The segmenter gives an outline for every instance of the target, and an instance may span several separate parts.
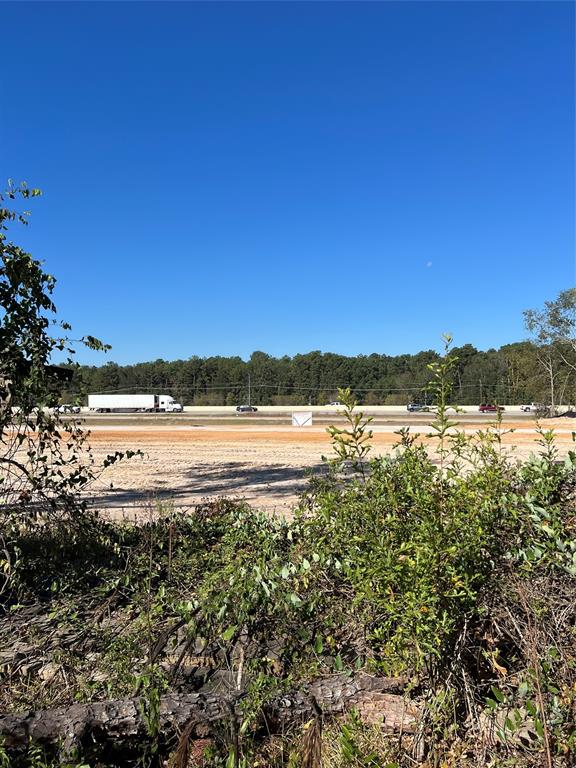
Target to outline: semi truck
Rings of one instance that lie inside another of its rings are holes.
[[[140,394],[90,394],[88,397],[88,408],[92,411],[108,413],[115,412],[169,412],[174,413],[183,411],[183,406],[168,395]]]

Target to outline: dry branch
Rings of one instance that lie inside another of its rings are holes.
[[[382,722],[388,731],[401,730],[405,733],[413,732],[418,718],[418,707],[401,696],[405,686],[404,680],[396,678],[381,678],[360,674],[350,677],[342,673],[316,680],[304,690],[287,693],[265,705],[263,713],[271,730],[314,716],[316,703],[325,716],[335,716],[355,708],[366,722]],[[31,741],[42,744],[61,743],[65,752],[80,746],[88,740],[100,742],[115,741],[128,741],[146,737],[145,721],[142,714],[144,698],[134,698],[86,704],[76,704],[68,707],[0,716],[0,734],[9,748],[24,745]],[[242,695],[226,696],[213,693],[167,694],[160,701],[160,727],[165,738],[194,723],[190,736],[205,735],[221,721],[242,717]]]

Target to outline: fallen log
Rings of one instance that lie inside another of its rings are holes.
[[[320,710],[323,716],[334,716],[356,709],[365,722],[381,722],[387,731],[414,732],[418,717],[418,707],[402,697],[405,683],[402,679],[374,677],[361,673],[353,676],[338,674],[315,680],[303,690],[290,692],[277,697],[266,704],[262,713],[270,729],[275,730],[312,717]],[[64,753],[81,748],[83,744],[130,741],[146,738],[145,697],[137,697],[35,711],[0,716],[0,734],[6,747],[19,747],[31,742],[47,745],[60,745]],[[191,736],[206,736],[220,721],[241,720],[243,694],[231,695],[198,692],[185,694],[167,694],[160,699],[159,724],[163,738],[168,739],[188,725]]]

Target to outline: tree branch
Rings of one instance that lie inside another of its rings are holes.
[[[305,690],[291,692],[277,697],[264,706],[263,714],[271,731],[278,730],[290,723],[313,717],[315,712],[313,700],[325,716],[336,716],[355,708],[366,722],[381,722],[388,731],[414,732],[419,715],[419,706],[401,696],[406,684],[402,679],[374,677],[361,673],[350,677],[345,674],[333,675],[313,681]],[[0,733],[7,747],[20,747],[32,742],[43,744],[63,744],[64,751],[68,753],[81,746],[88,739],[99,742],[128,741],[146,738],[146,724],[142,714],[145,698],[136,698],[75,705],[55,709],[0,716]],[[224,695],[211,692],[164,695],[160,701],[160,729],[167,736],[176,733],[192,722],[197,724],[191,730],[191,737],[208,734],[218,722],[229,719],[232,713],[241,720],[243,693]]]

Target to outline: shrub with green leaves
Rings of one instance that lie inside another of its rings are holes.
[[[156,726],[159,697],[167,690],[196,691],[219,674],[232,689],[243,692],[243,712],[233,741],[228,737],[211,746],[205,765],[248,764],[261,760],[259,714],[266,699],[287,688],[304,687],[309,679],[335,672],[405,673],[411,684],[411,693],[425,703],[422,731],[433,764],[481,766],[475,748],[487,718],[502,733],[496,749],[507,758],[520,750],[516,736],[526,726],[536,733],[527,755],[558,757],[574,749],[574,731],[570,723],[576,680],[574,577],[576,457],[573,451],[559,464],[551,433],[542,433],[540,452],[522,464],[503,451],[501,421],[470,437],[459,431],[449,419],[449,361],[434,366],[436,413],[431,433],[438,439],[431,449],[403,428],[392,455],[367,460],[366,422],[350,400],[349,438],[334,430],[337,470],[312,480],[291,521],[271,519],[238,502],[218,499],[185,516],[168,510],[137,527],[93,521],[71,545],[53,525],[20,531],[16,543],[20,556],[18,588],[10,600],[26,606],[41,598],[58,626],[70,629],[73,640],[56,660],[67,672],[47,686],[30,677],[22,687],[0,688],[4,708],[27,708],[142,694],[150,739],[147,755],[157,760],[173,746],[162,742]],[[338,752],[342,765],[388,764],[388,751],[379,745],[371,749],[367,734],[353,719],[340,732]],[[6,626],[23,642],[37,646],[43,659],[52,651],[29,617],[19,622],[16,605]],[[413,765],[399,746],[390,752],[390,764]],[[287,766],[295,751],[288,750],[262,766]],[[363,462],[361,472],[342,473],[339,465],[349,459]],[[471,761],[447,762],[456,744]]]
[[[9,228],[16,223],[27,225],[30,212],[16,209],[17,203],[40,197],[40,189],[31,189],[24,183],[17,185],[9,181],[7,189],[0,192],[0,593],[10,591],[16,571],[23,572],[27,566],[18,567],[18,549],[13,545],[22,527],[29,527],[32,536],[37,535],[36,523],[57,518],[71,529],[88,522],[85,499],[81,494],[106,466],[135,452],[117,453],[106,458],[101,466],[96,466],[86,432],[79,419],[62,419],[55,409],[66,380],[72,377],[73,361],[77,342],[93,350],[105,350],[110,348],[91,335],[74,342],[70,337],[71,325],[58,319],[53,297],[56,279],[44,270],[43,264],[9,238]],[[53,364],[54,355],[64,356],[66,364],[58,366]],[[75,529],[68,534],[72,540],[78,534]]]

